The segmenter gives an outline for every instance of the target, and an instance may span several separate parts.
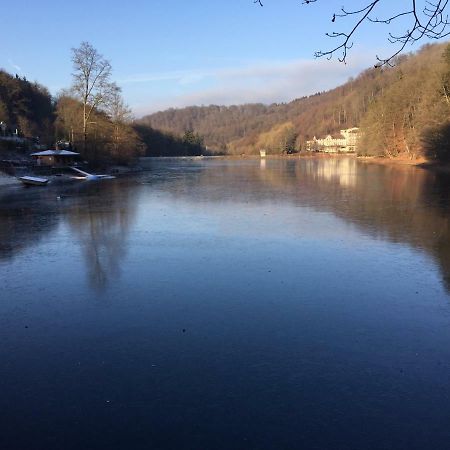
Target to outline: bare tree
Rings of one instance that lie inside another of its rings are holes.
[[[356,9],[346,9],[344,5],[339,11],[331,14],[331,22],[335,23],[340,18],[353,18],[353,22],[349,30],[345,32],[339,32],[333,31],[325,34],[329,37],[337,40],[338,44],[328,50],[315,52],[316,57],[326,57],[330,59],[338,53],[338,60],[345,63],[347,58],[348,51],[353,45],[353,39],[362,25],[368,22],[379,24],[393,25],[395,23],[409,21],[405,31],[398,33],[388,32],[388,41],[396,46],[394,52],[385,58],[376,56],[377,60],[376,67],[390,65],[395,57],[404,50],[408,44],[413,44],[425,38],[432,39],[442,39],[450,34],[449,28],[450,23],[448,13],[450,9],[449,0],[409,0],[409,6],[405,6],[398,10],[396,8],[398,2],[383,0],[361,0],[361,7]],[[376,15],[382,4],[386,4],[391,12],[387,17],[380,17]],[[310,5],[321,0],[303,0],[302,4]],[[252,0],[258,4],[263,7],[263,0]]]
[[[112,153],[115,159],[126,159],[129,155],[120,153],[132,153],[137,144],[136,137],[130,125],[133,119],[132,113],[129,107],[125,104],[122,96],[120,87],[114,84],[110,97],[108,108],[108,113],[113,126],[112,141]],[[125,147],[129,147],[127,152]]]
[[[113,83],[112,88],[110,92],[108,104],[108,113],[113,123],[130,123],[133,119],[132,113],[129,107],[125,103],[123,99],[120,87]]]
[[[98,109],[107,104],[112,94],[117,87],[115,84],[110,82],[111,72],[111,65],[89,42],[82,42],[79,48],[72,48],[73,78],[74,79],[72,89],[83,105],[83,150],[86,152],[89,121],[94,110]]]

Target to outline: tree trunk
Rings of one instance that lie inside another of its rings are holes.
[[[83,105],[83,152],[84,156],[86,155],[87,141],[87,125],[86,106],[86,100]]]

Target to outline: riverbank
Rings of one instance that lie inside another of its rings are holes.
[[[298,153],[286,155],[268,155],[263,159],[319,159],[317,160],[328,159],[355,158],[356,160],[361,162],[387,166],[412,166],[440,173],[450,174],[450,164],[431,160],[424,157],[413,158],[413,159],[408,156],[399,156],[391,158],[380,156],[357,156],[356,154],[348,153],[347,154],[343,153],[339,154],[333,153],[314,153],[309,152],[305,153]],[[260,159],[258,155],[232,155],[228,156],[222,156],[222,158],[229,159]]]
[[[358,160],[363,162],[374,163],[385,165],[401,165],[416,166],[420,166],[431,163],[429,160],[423,157],[411,159],[411,157],[399,156],[392,158],[385,157],[379,156],[357,156]]]
[[[450,164],[446,163],[442,163],[437,161],[430,160],[423,157],[413,159],[406,157],[401,157],[403,156],[393,158],[379,157],[365,157],[361,156],[356,158],[362,162],[388,166],[412,166],[417,167],[428,170],[441,173],[450,174]]]
[[[0,172],[0,186],[9,186],[17,184],[19,184],[18,180],[14,177],[6,174],[2,172]]]

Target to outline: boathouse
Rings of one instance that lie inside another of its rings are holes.
[[[63,167],[70,166],[74,164],[79,155],[79,153],[66,150],[46,150],[36,153],[32,153],[31,156],[35,159],[38,166]]]

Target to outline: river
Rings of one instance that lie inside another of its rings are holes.
[[[104,449],[427,449],[449,449],[450,435],[450,177],[414,167],[376,165],[349,158],[266,160],[154,159],[148,162],[149,170],[134,176],[94,182],[85,181],[32,188],[1,188],[0,201],[0,444],[1,450]]]

